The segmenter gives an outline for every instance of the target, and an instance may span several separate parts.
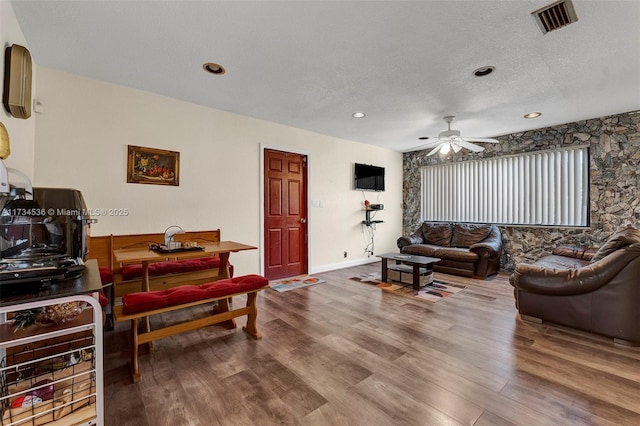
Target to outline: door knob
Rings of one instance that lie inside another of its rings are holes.
[[[302,224],[305,224],[306,222],[306,218],[300,218],[299,222]]]

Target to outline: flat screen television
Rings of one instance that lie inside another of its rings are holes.
[[[354,175],[355,179],[355,189],[359,190],[380,191],[385,191],[385,168],[366,164],[355,163]]]

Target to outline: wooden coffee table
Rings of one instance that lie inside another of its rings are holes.
[[[386,254],[376,255],[382,259],[382,281],[387,283],[388,275],[388,270],[394,270],[403,273],[412,273],[412,286],[414,290],[419,291],[420,287],[420,277],[426,275],[431,275],[433,270],[433,264],[440,261],[442,259],[423,256],[403,254],[399,253],[384,253]],[[390,264],[389,260],[396,260]]]

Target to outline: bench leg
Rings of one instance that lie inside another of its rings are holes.
[[[250,312],[247,317],[247,325],[243,329],[245,332],[255,339],[261,339],[262,337],[260,333],[258,332],[256,323],[257,317],[257,307],[256,303],[257,297],[257,292],[252,292],[247,294],[247,305],[250,309]]]
[[[138,342],[138,319],[131,319],[131,357],[129,365],[132,378],[134,383],[138,382],[140,379],[139,367],[138,362],[138,351],[139,347]]]

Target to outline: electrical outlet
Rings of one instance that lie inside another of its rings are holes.
[[[343,253],[344,258],[347,258],[347,251],[344,251],[344,255]]]

